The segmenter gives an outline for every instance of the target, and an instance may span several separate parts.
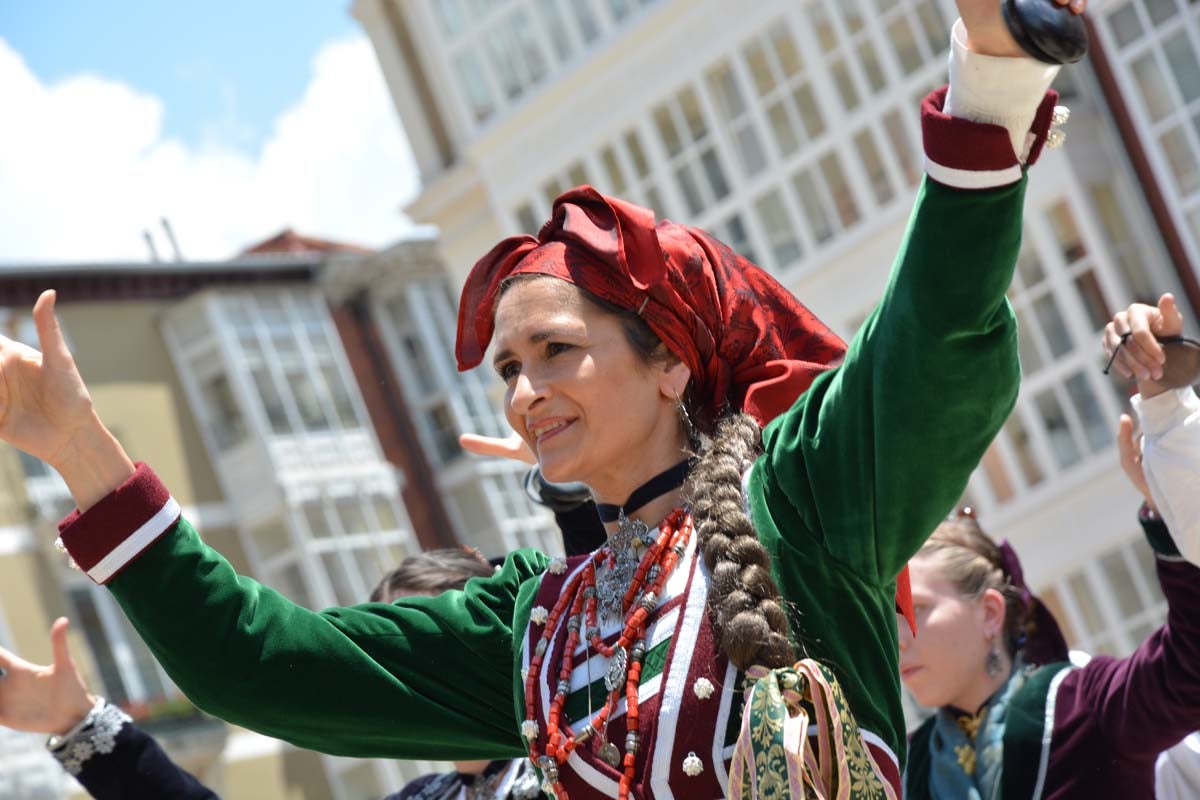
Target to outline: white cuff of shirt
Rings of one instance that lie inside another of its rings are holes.
[[[970,51],[966,46],[967,32],[960,18],[952,27],[949,63],[949,90],[943,110],[951,116],[1000,125],[1009,131],[1014,153],[1023,164],[1031,145],[1030,128],[1047,90],[1060,68],[1028,57],[1002,57],[983,55]]]
[[[1143,434],[1148,437],[1155,438],[1184,423],[1189,416],[1200,410],[1200,401],[1193,389],[1189,386],[1163,392],[1151,398],[1144,398],[1139,393],[1132,397],[1131,404],[1139,420]]]

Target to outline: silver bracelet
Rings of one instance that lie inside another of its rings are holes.
[[[131,718],[116,706],[109,703],[101,696],[85,718],[64,735],[50,735],[46,745],[50,752],[71,775],[79,776],[85,763],[96,754],[109,754],[114,750],[116,737],[125,724],[132,722]]]

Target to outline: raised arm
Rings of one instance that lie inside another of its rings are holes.
[[[53,314],[54,292],[46,292],[33,310],[42,352],[0,337],[0,438],[51,464],[63,475],[79,507],[60,527],[62,542],[83,571],[98,583],[107,584],[135,627],[172,678],[198,707],[238,724],[310,748],[347,755],[471,760],[519,755],[524,751],[517,729],[512,627],[519,594],[545,567],[545,558],[529,553],[512,555],[494,578],[473,581],[461,592],[315,613],[234,572],[224,558],[204,544],[180,514],[179,505],[146,466],[136,468],[98,418]]]
[[[1200,472],[1197,468],[1197,455],[1200,451],[1200,402],[1191,386],[1172,388],[1162,384],[1167,355],[1159,340],[1177,338],[1183,330],[1183,320],[1172,295],[1163,294],[1156,305],[1134,304],[1115,315],[1105,329],[1104,344],[1112,369],[1137,382],[1138,393],[1131,400],[1140,421],[1144,438],[1139,459],[1149,501],[1171,530],[1174,541],[1180,552],[1193,563],[1200,564]],[[1187,357],[1191,353],[1177,352],[1172,358]]]
[[[1089,725],[1096,720],[1110,749],[1126,758],[1152,759],[1200,726],[1200,594],[1200,569],[1180,556],[1164,523],[1144,509],[1139,519],[1154,552],[1159,582],[1169,605],[1166,623],[1143,642],[1129,657],[1122,659],[1099,656],[1064,678],[1057,697],[1055,730],[1068,731],[1077,724]]]
[[[1055,69],[1028,59],[988,57],[969,52],[961,22],[953,33],[950,91],[934,92],[922,106],[927,173],[883,299],[856,336],[841,367],[819,378],[791,411],[767,430],[765,467],[799,511],[806,529],[839,558],[875,582],[890,582],[960,495],[970,474],[1013,406],[1019,378],[1014,317],[1005,298],[1021,241],[1025,167],[1036,159],[1047,137],[1054,109],[1054,93],[1046,91]]]
[[[1168,603],[1167,621],[1127,658],[1098,657],[1064,679],[1058,697],[1055,727],[1067,730],[1076,725],[1088,725],[1098,716],[1100,727],[1112,751],[1134,758],[1151,759],[1200,726],[1200,580],[1200,568],[1181,554],[1180,543],[1159,512],[1170,507],[1184,519],[1196,512],[1195,483],[1177,477],[1200,471],[1200,438],[1195,437],[1195,396],[1190,389],[1165,391],[1154,380],[1162,377],[1162,353],[1156,337],[1177,335],[1183,323],[1170,295],[1164,295],[1157,307],[1136,304],[1116,315],[1105,331],[1105,348],[1120,358],[1119,371],[1137,380],[1140,393],[1133,404],[1145,433],[1144,450],[1134,438],[1132,420],[1123,414],[1117,435],[1122,469],[1146,500],[1138,518],[1154,554],[1159,581]],[[1169,444],[1167,466],[1162,463],[1165,453],[1154,448],[1165,441]],[[1157,485],[1150,479],[1154,466],[1163,472]]]

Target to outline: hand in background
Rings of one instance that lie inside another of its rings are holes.
[[[537,460],[527,443],[516,432],[505,438],[491,437],[474,434],[462,434],[459,438],[459,442],[463,449],[476,455],[507,458],[531,464],[536,464]]]
[[[1168,293],[1161,296],[1156,306],[1135,303],[1115,315],[1105,328],[1102,342],[1106,357],[1112,359],[1112,368],[1124,377],[1137,380],[1140,394],[1147,399],[1165,390],[1154,381],[1162,377],[1166,356],[1158,339],[1182,334],[1183,320],[1172,295]]]
[[[1148,507],[1158,513],[1143,471],[1141,444],[1140,439],[1134,436],[1134,424],[1132,418],[1125,413],[1120,416],[1117,437],[1120,464],[1128,479],[1143,496]]]
[[[68,619],[59,617],[53,624],[51,630],[54,664],[46,666],[31,663],[0,647],[0,665],[7,673],[0,681],[0,725],[19,731],[59,735],[64,734],[85,718],[95,703],[95,698],[90,695],[70,654],[67,642]]]

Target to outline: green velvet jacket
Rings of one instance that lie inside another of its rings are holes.
[[[748,484],[752,516],[785,598],[797,611],[794,630],[800,651],[833,667],[859,723],[903,762],[905,741],[897,665],[897,622],[893,598],[898,571],[960,496],[967,479],[1014,403],[1018,380],[1015,322],[1005,297],[1020,241],[1024,180],[999,188],[966,192],[926,180],[883,299],[856,336],[841,367],[823,374],[791,409],[764,430],[765,454],[754,465]],[[234,723],[323,752],[362,757],[469,759],[520,756],[526,751],[518,728],[524,712],[519,665],[523,634],[547,558],[536,551],[514,551],[495,576],[438,597],[312,611],[237,573],[182,518],[122,569],[107,585],[173,680],[202,709]],[[132,490],[112,496],[67,526],[78,530],[136,500]]]

